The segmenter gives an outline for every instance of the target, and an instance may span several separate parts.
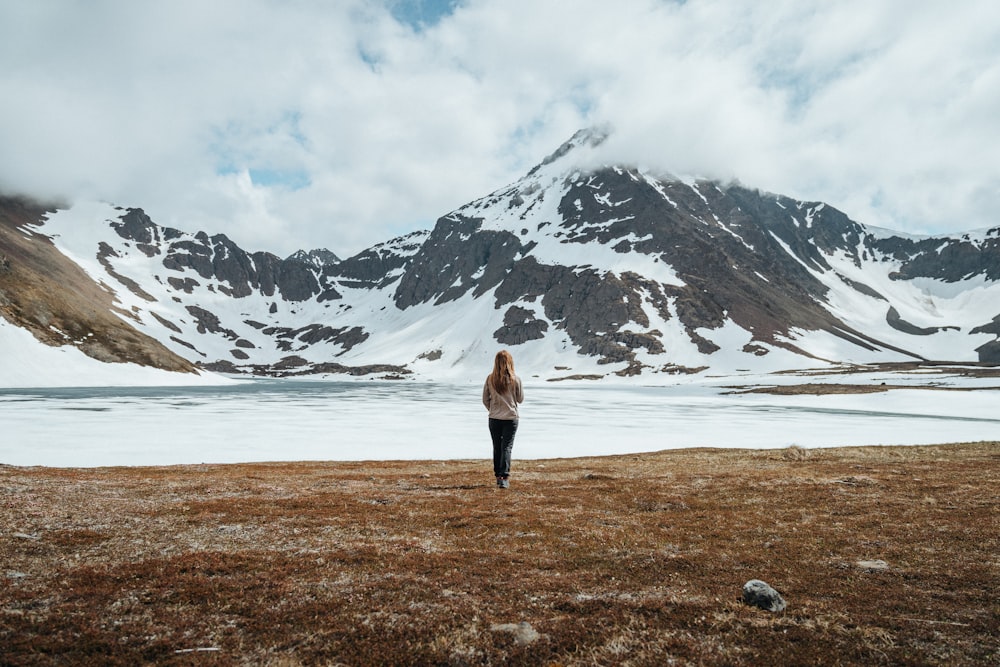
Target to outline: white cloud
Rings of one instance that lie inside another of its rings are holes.
[[[836,2],[696,0],[680,3],[663,0],[469,0],[460,3],[411,1],[418,12],[408,13],[398,0],[341,2],[254,0],[77,3],[5,3],[0,9],[0,189],[73,197],[94,197],[146,208],[156,221],[184,229],[226,233],[248,248],[287,253],[299,247],[326,246],[344,255],[417,227],[517,178],[584,124],[610,121],[617,129],[605,156],[678,172],[739,179],[748,185],[830,203],[862,221],[914,232],[943,232],[995,225],[1000,186],[1000,6],[981,0],[952,3],[843,0]],[[416,17],[417,28],[397,22],[393,15]]]

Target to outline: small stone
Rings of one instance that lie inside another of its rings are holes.
[[[860,560],[855,563],[858,567],[867,571],[884,571],[889,569],[888,563],[883,560],[875,559],[877,560]]]
[[[501,624],[495,624],[491,626],[491,630],[495,632],[508,632],[514,634],[515,643],[519,645],[528,645],[538,640],[541,636],[528,622],[523,621],[516,624],[511,623]]]
[[[763,609],[767,611],[776,612],[784,611],[787,605],[785,601],[777,591],[765,582],[758,580],[750,580],[744,584],[742,591],[742,599],[746,604]]]

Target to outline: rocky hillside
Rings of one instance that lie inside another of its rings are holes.
[[[137,320],[136,314],[122,308],[108,282],[97,282],[57,249],[50,238],[37,230],[39,221],[53,212],[44,206],[22,199],[0,197],[0,315],[9,322],[30,331],[38,341],[51,346],[73,345],[92,358],[106,362],[126,362],[189,373],[195,370],[193,363],[174,353],[154,338],[143,334],[128,322]],[[120,284],[130,283],[140,288],[122,275]]]
[[[836,364],[918,360],[1000,363],[1000,228],[953,237],[916,238],[866,226],[824,203],[799,201],[733,184],[681,178],[624,165],[599,165],[592,157],[604,134],[582,131],[517,182],[440,218],[432,230],[394,239],[342,260],[328,251],[301,252],[284,259],[265,252],[246,252],[225,236],[161,228],[141,210],[86,203],[59,212],[25,212],[6,234],[41,240],[45,234],[101,287],[103,317],[126,323],[187,360],[216,370],[279,374],[342,372],[445,379],[481,375],[498,347],[511,347],[520,365],[540,377],[668,377],[678,373],[760,371]],[[23,275],[16,281],[34,285],[36,278]],[[43,325],[36,335],[53,336]]]

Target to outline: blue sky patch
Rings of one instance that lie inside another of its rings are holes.
[[[409,26],[418,31],[435,26],[442,19],[451,14],[459,4],[458,0],[390,0],[388,7],[394,18],[401,23]]]
[[[256,185],[270,187],[277,187],[289,190],[298,190],[306,188],[312,183],[308,173],[303,170],[288,170],[261,168],[257,169],[252,168],[248,170],[252,182]]]

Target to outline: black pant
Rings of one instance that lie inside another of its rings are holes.
[[[494,474],[498,477],[508,477],[510,472],[511,456],[514,438],[518,425],[518,420],[502,420],[489,418],[489,429],[493,445],[493,456]]]

